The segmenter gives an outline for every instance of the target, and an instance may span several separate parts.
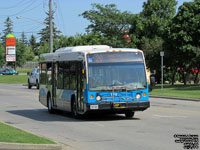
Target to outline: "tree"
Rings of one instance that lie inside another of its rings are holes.
[[[130,30],[131,43],[135,44],[137,48],[142,49],[144,52],[147,64],[147,66],[151,69],[155,70],[160,71],[160,59],[160,51],[163,51],[163,46],[165,34],[167,32],[168,26],[171,23],[176,11],[176,6],[177,2],[174,0],[149,0],[143,4],[143,9],[141,13],[136,15],[133,19],[132,26]],[[157,82],[160,82],[160,73],[156,73],[156,78]]]
[[[121,11],[117,9],[115,4],[104,5],[96,4],[92,4],[92,9],[88,11],[83,12],[81,15],[82,16],[91,22],[91,24],[87,27],[86,31],[90,33],[98,33],[103,36],[107,38],[107,43],[112,46],[115,47],[123,47],[127,44],[123,36],[125,31],[129,30],[129,29],[131,25],[131,21],[134,15],[126,11],[122,12]]]
[[[42,54],[43,53],[49,53],[49,48],[50,50],[49,43],[48,42],[44,42],[43,45],[40,45],[38,51],[38,55]]]
[[[45,28],[41,29],[41,31],[37,34],[41,35],[40,41],[43,45],[45,42],[49,42],[50,36],[50,34],[49,21],[50,23],[49,18],[49,13],[46,13],[47,17],[45,19],[44,24],[46,24]],[[55,26],[55,23],[52,21],[53,26],[53,38],[55,41],[58,37],[58,36],[61,32],[58,30],[57,29]],[[52,20],[54,19],[53,14],[52,16]]]
[[[174,17],[173,21],[170,26],[168,33],[167,40],[171,48],[166,52],[168,52],[170,56],[172,55],[179,54],[178,57],[175,57],[174,60],[178,60],[177,62],[182,71],[180,72],[182,76],[185,85],[186,83],[187,77],[191,72],[193,67],[194,68],[199,68],[200,60],[199,61],[200,55],[200,41],[199,37],[200,33],[200,22],[199,24],[200,17],[200,13],[199,15],[200,9],[200,0],[196,0],[193,2],[187,2],[183,3],[183,5],[179,7],[177,15]],[[170,53],[173,48],[173,53],[170,55]]]
[[[5,64],[5,47],[1,45],[0,46],[0,66],[6,65]]]
[[[31,50],[34,54],[35,55],[37,56],[38,54],[38,48],[37,50],[38,45],[37,45],[35,36],[32,34],[30,39],[29,42],[30,48]]]
[[[11,17],[7,17],[6,21],[4,22],[5,26],[5,29],[3,31],[3,36],[1,37],[2,41],[2,42],[5,46],[5,43],[6,35],[10,33],[13,33],[13,23],[10,18]]]
[[[24,45],[28,45],[28,43],[26,35],[25,36],[24,30],[21,35],[20,42],[24,44]]]
[[[19,41],[21,40],[17,39],[16,40],[16,65],[18,66],[22,66],[26,61],[25,52],[27,49],[28,48],[24,45],[25,44]]]

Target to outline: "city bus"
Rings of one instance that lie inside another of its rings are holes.
[[[150,107],[148,88],[148,81],[144,56],[142,50],[126,48],[115,48],[105,45],[94,45],[90,46],[80,46],[60,48],[53,53],[40,54],[40,79],[39,100],[43,105],[47,107],[50,114],[56,110],[61,110],[71,112],[75,118],[87,113],[108,113],[125,114],[125,117],[132,118],[136,111],[143,111]]]

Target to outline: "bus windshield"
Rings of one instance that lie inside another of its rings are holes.
[[[111,90],[115,86],[119,86],[128,89],[132,90],[143,89],[147,88],[146,74],[145,71],[144,63],[142,62],[123,62],[125,63],[119,62],[121,63],[89,63],[88,66],[88,76],[89,82],[88,80],[89,86],[89,90],[93,91],[104,90]]]

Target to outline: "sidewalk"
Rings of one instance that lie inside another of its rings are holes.
[[[14,143],[1,143],[0,141],[0,150],[62,150],[62,146],[58,144],[30,144]]]

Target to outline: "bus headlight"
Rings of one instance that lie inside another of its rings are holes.
[[[96,96],[96,101],[100,101],[101,100],[101,96],[97,95],[99,96]]]
[[[141,95],[140,94],[136,94],[136,99],[140,99],[141,97]]]

